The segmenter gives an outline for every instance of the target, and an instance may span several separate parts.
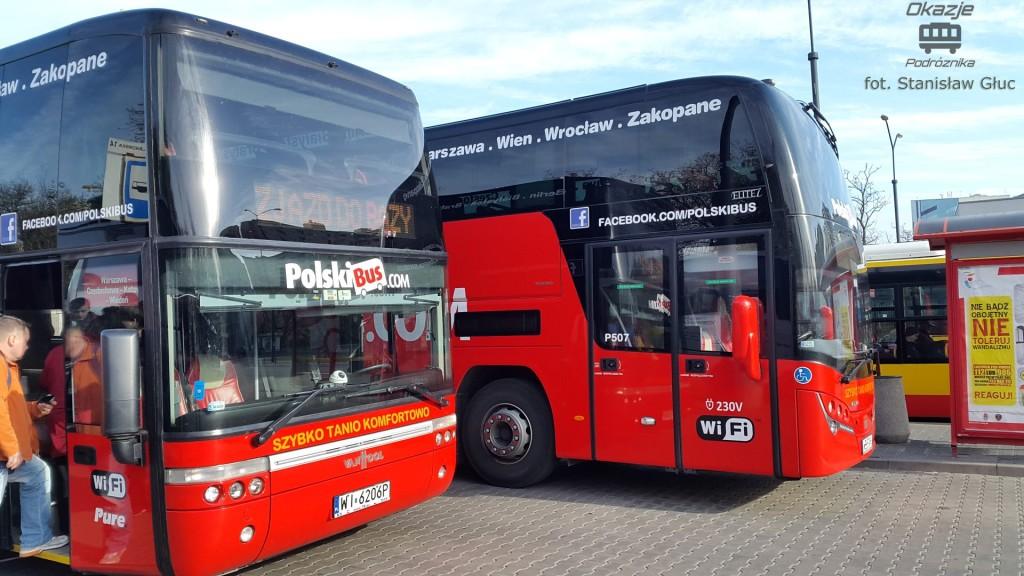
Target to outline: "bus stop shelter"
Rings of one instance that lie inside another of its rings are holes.
[[[948,304],[951,407],[951,444],[955,454],[957,445],[963,443],[984,443],[1024,445],[1024,211],[965,215],[917,222],[915,239],[928,241],[932,249],[944,248]]]

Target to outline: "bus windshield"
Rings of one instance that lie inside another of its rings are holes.
[[[320,395],[297,416],[364,409],[409,398],[396,389],[411,384],[432,392],[445,391],[447,358],[442,311],[443,264],[435,260],[360,255],[217,248],[186,248],[166,251],[160,261],[165,293],[168,418],[171,431],[188,432],[250,427],[284,414],[303,395],[320,386],[338,390]]]
[[[436,205],[420,169],[423,141],[417,103],[411,93],[364,71],[331,70],[327,64],[317,67],[201,39],[163,35],[164,58],[161,67],[161,173],[169,192],[170,218],[161,219],[162,234],[228,237],[412,248],[440,242],[440,228],[432,211]],[[382,238],[395,238],[400,241],[383,242]]]
[[[859,243],[852,231],[831,221],[815,217],[795,217],[796,230],[809,236],[800,244],[800,253],[795,259],[797,266],[795,271],[798,357],[819,361],[841,368],[865,349],[866,328],[863,324],[866,320],[863,307],[863,299],[867,289],[865,269],[863,265]]]

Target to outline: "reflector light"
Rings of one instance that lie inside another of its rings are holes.
[[[240,541],[243,543],[248,543],[253,539],[255,531],[252,526],[246,526],[241,530],[240,537]]]
[[[445,466],[441,466],[438,471],[438,478],[440,479],[444,479],[447,471]]]

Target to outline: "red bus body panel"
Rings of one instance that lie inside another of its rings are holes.
[[[472,368],[480,366],[525,366],[534,373],[549,399],[555,428],[555,451],[560,459],[591,459],[589,369],[587,363],[587,321],[565,260],[558,249],[558,237],[550,221],[541,214],[525,214],[444,224],[445,241],[449,248],[449,287],[465,289],[469,310],[539,310],[542,319],[540,336],[469,338],[452,337],[454,383],[462,382]]]
[[[788,360],[779,360],[778,367],[780,390],[786,390],[787,403],[780,400],[780,405],[790,403],[796,408],[797,442],[787,446],[797,446],[800,476],[826,476],[849,468],[870,456],[874,448],[875,419],[874,408],[874,378],[871,376],[845,384],[840,383],[840,375],[835,369],[811,362]],[[796,369],[808,367],[813,375],[809,383],[799,384],[794,377]],[[835,434],[829,429],[829,417],[843,425]],[[870,449],[865,452],[862,443],[869,434],[872,438]],[[827,415],[830,401],[836,410]]]
[[[729,356],[703,356],[681,355],[680,360],[680,401],[683,407],[681,424],[683,468],[691,470],[708,470],[763,475],[773,475],[770,390],[768,383],[768,361],[762,360],[761,381],[752,381],[737,361]],[[719,442],[703,440],[698,434],[699,420],[703,416],[749,419],[753,425],[753,438],[747,442]],[[686,358],[699,358],[707,361],[707,371],[700,374],[686,374],[683,369]]]
[[[102,435],[68,432],[70,518],[69,529],[74,538],[71,548],[71,567],[78,571],[85,572],[140,574],[157,573],[153,531],[153,510],[151,500],[150,467],[121,464],[113,457],[109,440]],[[76,464],[73,454],[93,450],[96,456],[95,465]],[[108,484],[112,489],[97,483],[104,473],[108,483],[118,474],[125,481]]]
[[[286,427],[260,448],[252,447],[252,434],[216,439],[165,443],[166,468],[198,468],[262,457],[271,458],[271,471],[244,475],[219,482],[166,486],[169,544],[176,576],[197,576],[217,574],[251,564],[370,522],[419,503],[443,492],[450,484],[455,465],[454,426],[436,433],[449,432],[449,440],[437,444],[435,431],[362,450],[339,452],[308,463],[275,469],[274,461],[313,448],[406,426],[428,423],[453,412],[452,404],[444,408],[419,403]],[[384,481],[391,481],[390,500],[337,518],[332,515],[333,497],[365,488]],[[256,497],[248,493],[234,501],[227,494],[228,485],[237,480],[246,485],[254,476],[265,480],[264,492]],[[389,414],[403,414],[411,410],[421,416],[392,426],[372,427],[367,425]],[[222,497],[212,505],[203,499],[203,493],[210,484],[222,485]],[[255,536],[248,544],[240,541],[240,532],[246,525],[254,528]],[[445,475],[439,479],[440,467],[445,467]]]
[[[597,460],[665,467],[675,467],[674,442],[674,419],[670,355],[616,350],[600,350],[595,348],[594,384],[595,426]],[[621,363],[618,370],[607,372],[600,371],[601,357],[615,358]],[[643,418],[653,418],[653,423],[642,423]]]
[[[754,382],[731,355],[679,355],[679,407],[673,406],[671,354],[601,349],[595,342],[591,358],[587,318],[553,223],[542,213],[528,213],[445,222],[444,233],[449,252],[449,286],[452,291],[453,313],[519,310],[539,310],[542,319],[540,335],[496,336],[462,338],[453,333],[453,375],[457,388],[479,367],[525,368],[537,378],[549,402],[555,429],[555,452],[558,459],[597,460],[693,470],[722,471],[794,478],[825,475],[844,470],[868,457],[861,442],[874,433],[873,378],[842,385],[838,370],[806,361],[776,360],[777,417],[772,414],[770,357],[772,338],[762,341],[761,378]],[[699,436],[698,429],[702,417],[750,421],[754,436],[747,442],[710,441]],[[843,403],[843,418],[834,418],[855,430],[833,435],[819,405],[820,397]],[[814,376],[808,385],[797,384],[792,373],[799,366],[809,366]],[[708,370],[702,374],[686,374],[686,359],[705,359]],[[602,358],[618,359],[619,369],[602,371]],[[681,445],[681,462],[676,461],[676,433]],[[773,438],[774,426],[778,429],[778,447]],[[460,296],[465,298],[465,308],[458,308]]]

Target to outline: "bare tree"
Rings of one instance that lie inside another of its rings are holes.
[[[873,244],[878,242],[881,237],[875,226],[877,217],[881,211],[885,209],[888,203],[883,192],[876,187],[871,179],[880,167],[866,163],[862,169],[856,172],[844,171],[844,176],[849,189],[855,216],[862,238],[862,244]]]

